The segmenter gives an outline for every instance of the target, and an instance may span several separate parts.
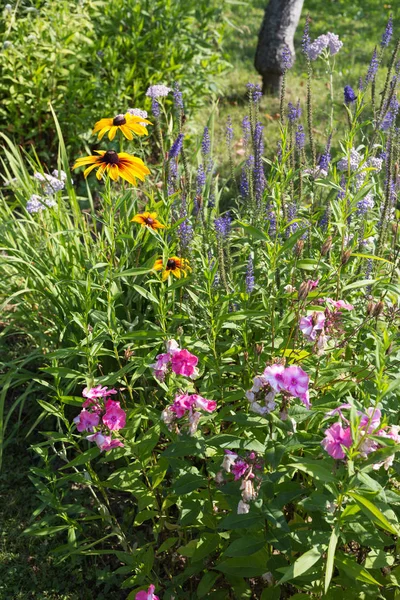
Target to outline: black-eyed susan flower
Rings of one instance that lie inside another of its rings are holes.
[[[105,118],[98,121],[95,125],[92,134],[98,133],[98,139],[101,140],[108,131],[108,137],[110,141],[114,139],[118,128],[128,140],[133,140],[133,133],[140,136],[147,135],[147,131],[146,124],[151,124],[149,121],[141,116],[131,114],[129,111],[125,114],[119,114],[112,118]]]
[[[186,259],[173,256],[167,260],[165,267],[162,259],[159,259],[154,263],[153,270],[158,271],[163,270],[162,277],[163,282],[172,274],[178,278],[185,277],[188,271],[191,271],[191,267]]]
[[[139,223],[143,226],[149,227],[154,230],[160,229],[166,227],[161,222],[157,220],[157,213],[144,212],[136,215],[130,221]]]
[[[105,173],[109,175],[112,180],[117,181],[120,176],[131,184],[136,185],[136,178],[144,181],[146,176],[151,172],[141,159],[126,153],[118,153],[112,150],[99,150],[95,152],[100,156],[88,156],[77,159],[73,167],[73,169],[86,165],[90,165],[84,172],[85,179],[92,170],[98,167],[96,177],[100,180]]]

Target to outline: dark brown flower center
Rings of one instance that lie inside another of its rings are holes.
[[[108,150],[104,155],[101,160],[101,162],[106,162],[104,163],[115,165],[115,164],[119,164],[119,158],[117,152],[116,152],[112,150]]]
[[[126,120],[124,115],[123,114],[119,114],[113,118],[113,125],[116,126],[120,126],[126,124]]]
[[[149,217],[145,217],[144,220],[147,225],[153,225],[155,222],[153,218]],[[174,262],[173,260],[172,262]]]
[[[173,259],[168,259],[166,267],[167,270],[174,270],[176,267],[176,261]]]

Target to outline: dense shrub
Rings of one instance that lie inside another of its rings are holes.
[[[91,194],[91,171],[87,195],[78,198],[70,176],[70,163],[61,139],[60,161],[51,177],[7,140],[3,156],[8,175],[7,199],[1,200],[0,251],[4,360],[2,382],[5,389],[23,389],[12,407],[13,412],[37,396],[40,414],[31,427],[42,429],[43,441],[32,446],[36,458],[31,474],[40,503],[27,533],[46,537],[65,531],[65,544],[53,550],[60,557],[108,555],[111,581],[118,582],[132,600],[148,597],[177,598],[394,598],[398,595],[399,463],[395,456],[400,448],[398,398],[400,288],[397,197],[399,144],[394,50],[381,96],[375,91],[376,71],[385,62],[390,26],[359,90],[346,88],[342,110],[349,122],[344,139],[334,139],[334,103],[327,107],[326,146],[318,149],[313,138],[311,88],[304,125],[300,106],[282,104],[281,137],[275,159],[264,160],[263,127],[259,120],[259,87],[249,84],[249,113],[243,121],[244,160],[238,169],[233,163],[231,123],[225,132],[232,166],[228,182],[218,178],[218,153],[206,128],[196,157],[189,161],[179,97],[175,96],[175,130],[160,108],[163,99],[153,97],[153,121],[163,161],[148,174],[144,165],[130,156],[117,156],[105,137],[101,147],[105,154],[81,159],[75,164],[109,169],[99,196]],[[340,41],[331,33],[311,45],[305,36],[306,55],[331,65],[331,55],[340,51]],[[27,346],[16,355],[10,335],[17,335]],[[229,212],[220,212],[222,195],[231,203]],[[117,173],[131,182],[115,181]],[[311,85],[312,61],[307,60]],[[131,145],[141,154],[136,138]]]
[[[151,0],[144,2],[129,0],[88,0],[84,2],[61,0],[57,2],[23,2],[3,9],[1,25],[0,82],[0,128],[18,143],[26,145],[33,143],[42,159],[50,163],[56,155],[57,141],[53,134],[53,122],[50,105],[56,110],[68,146],[74,154],[81,144],[81,137],[89,132],[89,123],[96,121],[99,114],[111,116],[124,110],[138,106],[145,108],[145,91],[149,84],[167,80],[170,84],[179,80],[186,92],[185,101],[188,110],[199,104],[208,93],[216,90],[212,79],[224,68],[220,46],[223,23],[220,18],[222,5],[210,1]]]

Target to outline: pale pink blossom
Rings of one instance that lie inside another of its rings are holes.
[[[95,442],[101,451],[107,451],[113,449],[117,447],[124,447],[124,444],[120,440],[116,439],[112,439],[111,436],[106,436],[101,433],[102,432],[98,432],[93,434],[86,437],[87,441]]]
[[[255,401],[253,401],[250,405],[250,410],[260,415],[264,415],[268,413],[268,409],[267,406],[263,406],[259,403]]]
[[[263,375],[259,375],[253,378],[253,385],[251,389],[252,392],[257,393],[265,386],[268,382],[264,376]]]
[[[156,587],[152,584],[151,584],[148,589],[147,591],[141,591],[136,594],[135,599],[136,600],[159,600],[158,596],[154,594],[155,588]]]
[[[167,353],[171,355],[178,351],[180,351],[180,348],[176,340],[172,339],[168,341],[167,341],[166,345]]]
[[[103,387],[99,385],[93,388],[89,388],[85,387],[82,393],[82,396],[91,400],[97,399],[99,398],[103,398],[111,394],[118,394],[117,390],[113,389],[109,390],[107,387]]]
[[[178,375],[190,377],[196,376],[198,372],[196,368],[198,361],[198,357],[192,354],[188,350],[184,349],[183,350],[179,350],[173,353],[171,359],[172,371]]]
[[[292,365],[285,369],[283,373],[283,387],[287,392],[296,397],[302,399],[308,390],[309,381],[309,377],[307,373],[300,367],[296,365]]]
[[[247,503],[242,500],[240,500],[238,504],[237,510],[237,514],[248,514],[250,510],[250,504]]]
[[[311,407],[311,405],[309,397],[309,391],[308,389],[302,394],[301,394],[298,396],[301,401],[305,406],[308,409],[312,408]]]
[[[225,449],[225,454],[221,467],[222,468],[227,472],[231,472],[231,468],[238,456],[235,452]]]
[[[257,494],[255,491],[254,486],[252,480],[248,479],[242,481],[240,489],[242,490],[242,494],[241,494],[243,501],[248,502],[257,498]]]
[[[338,407],[326,413],[327,417],[331,416],[335,416],[336,414],[347,423],[349,423],[348,419],[344,417],[343,413],[341,412],[345,409],[351,409],[352,405],[348,403],[344,403]]]
[[[336,301],[331,298],[326,298],[326,301],[330,302],[335,308],[340,309],[348,310],[350,311],[354,309],[353,305],[344,301],[345,300],[340,300]]]
[[[110,400],[107,401],[105,407],[106,411],[102,419],[104,424],[111,430],[119,430],[125,427],[126,421],[126,414],[124,410],[120,407],[120,402]]]
[[[278,364],[274,364],[267,367],[264,371],[263,376],[267,383],[277,392],[281,391],[285,389],[284,378],[285,366]]]
[[[217,405],[216,401],[207,400],[207,399],[199,395],[195,394],[191,395],[191,400],[195,403],[196,407],[200,409],[210,413],[217,409]]]
[[[77,431],[80,432],[86,431],[93,432],[94,427],[98,426],[100,418],[97,413],[92,413],[83,409],[79,415],[73,419],[73,420],[76,425]]]
[[[301,318],[299,323],[299,327],[305,337],[313,342],[316,338],[318,333],[324,329],[325,321],[325,314],[319,311],[315,312],[311,315]]]
[[[375,431],[379,427],[381,419],[381,411],[376,408],[371,407],[367,410],[367,414],[363,414],[361,413],[360,428],[364,428],[368,426],[368,430],[367,433],[371,433]]]
[[[310,291],[311,290],[315,289],[318,285],[319,283],[319,279],[315,280],[308,280],[307,283],[309,287]]]
[[[170,364],[171,356],[169,353],[164,353],[156,356],[156,362],[148,366],[153,369],[154,373],[154,377],[160,381],[164,381],[167,373],[169,364]]]
[[[351,430],[350,427],[343,429],[342,425],[338,421],[325,431],[325,437],[321,444],[328,454],[335,459],[345,459],[345,453],[342,447],[349,448],[352,444]]]
[[[190,411],[189,414],[189,435],[193,436],[196,432],[198,427],[199,421],[201,417],[201,413],[196,411],[197,412]]]

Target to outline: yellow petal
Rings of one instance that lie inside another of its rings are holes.
[[[88,156],[86,157],[78,158],[72,168],[74,169],[79,167],[82,166],[93,163],[98,161],[99,157],[95,156]]]
[[[84,172],[84,177],[86,178],[92,170],[93,170],[98,167],[98,164],[96,163],[88,167]]]
[[[111,118],[103,118],[105,119],[101,119],[97,122],[96,122],[92,133],[96,133],[105,127],[111,127],[113,124],[113,119]]]
[[[128,126],[127,125],[123,125],[121,126],[120,127],[121,131],[125,137],[129,140],[133,140],[133,136]]]

